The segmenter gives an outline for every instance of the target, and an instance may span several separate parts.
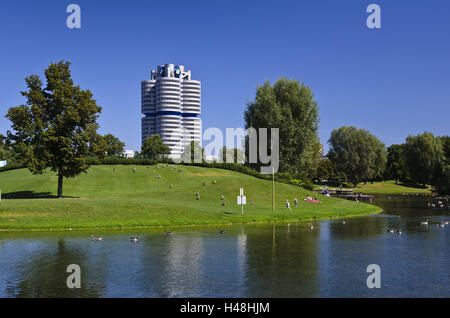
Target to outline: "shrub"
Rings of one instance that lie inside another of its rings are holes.
[[[111,157],[104,158],[106,159],[90,158],[88,160],[88,164],[93,165],[116,165],[120,164],[127,165],[154,165],[158,163],[158,161],[151,159],[140,159],[128,158],[130,159],[125,158]]]
[[[290,182],[295,185],[303,188],[307,190],[313,191],[314,189],[314,184],[309,180],[303,180],[295,179],[291,179]]]
[[[25,168],[25,166],[21,164],[15,163],[11,164],[10,164],[4,167],[2,167],[0,168],[0,172],[2,172],[12,170],[18,169]]]

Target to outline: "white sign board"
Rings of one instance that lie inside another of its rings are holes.
[[[237,204],[240,205],[245,205],[246,203],[246,196],[237,196]]]
[[[6,160],[4,161],[0,161],[0,167],[5,167],[7,163]]]

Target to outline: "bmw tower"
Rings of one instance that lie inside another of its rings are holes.
[[[144,116],[142,119],[142,144],[147,136],[158,134],[166,145],[171,149],[171,158],[179,158],[183,151],[184,145],[193,140],[201,143],[202,123],[200,118],[201,108],[201,81],[191,80],[191,71],[186,71],[183,65],[165,64],[157,67],[157,71],[151,70],[151,80],[145,80],[141,82],[141,111]]]

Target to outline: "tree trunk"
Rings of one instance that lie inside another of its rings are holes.
[[[58,174],[58,189],[57,194],[58,192],[58,198],[62,198],[63,194],[62,195],[63,185],[63,176],[60,174]]]

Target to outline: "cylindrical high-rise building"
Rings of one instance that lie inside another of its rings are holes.
[[[151,71],[151,80],[145,80],[141,82],[142,101],[141,110],[145,117],[142,118],[142,144],[147,136],[158,134],[166,145],[171,149],[171,157],[176,158],[180,157],[186,144],[193,140],[198,141],[201,145],[202,125],[200,117],[201,109],[201,83],[195,80],[191,80],[191,71],[184,71],[184,66],[171,64],[159,65],[156,71]]]

